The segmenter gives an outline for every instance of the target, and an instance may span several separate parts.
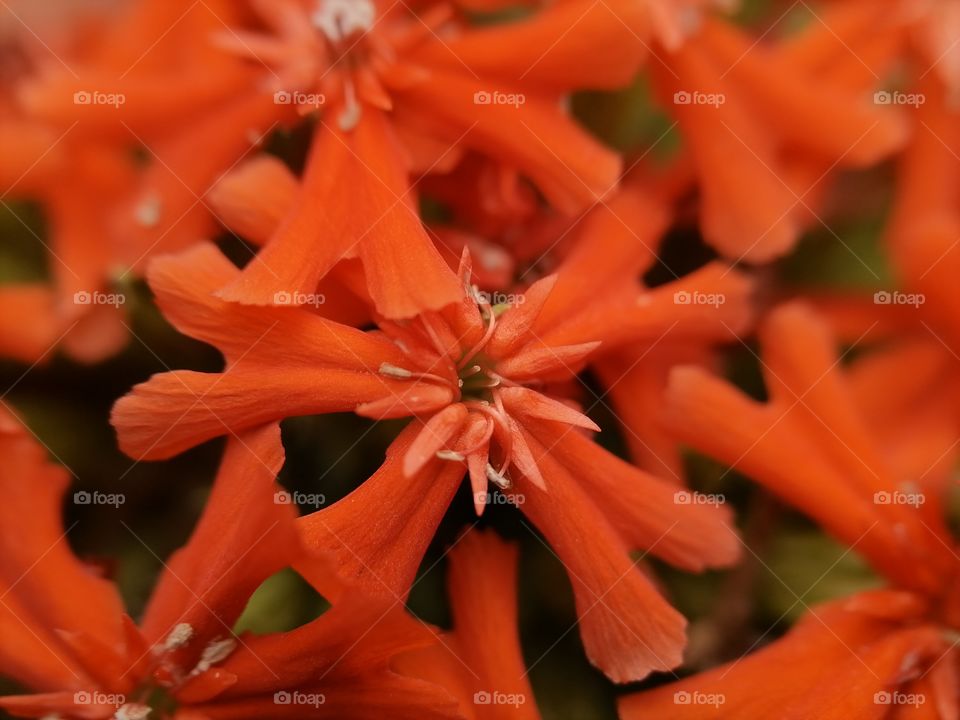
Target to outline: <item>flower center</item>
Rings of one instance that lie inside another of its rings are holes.
[[[479,357],[475,357],[471,364],[461,369],[458,374],[460,385],[461,399],[465,401],[474,400],[492,401],[492,392],[502,384],[502,379]]]

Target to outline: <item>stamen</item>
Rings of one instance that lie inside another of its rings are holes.
[[[493,336],[496,325],[496,314],[489,311],[488,316],[489,320],[487,329],[484,335],[478,343],[466,353],[461,361],[458,365],[458,369],[467,365],[483,349]]]
[[[216,639],[212,641],[205,647],[195,668],[191,671],[191,675],[198,675],[208,670],[217,663],[225,659],[233,652],[237,645],[237,641],[232,638],[226,638],[224,639]]]
[[[413,373],[410,371],[400,367],[384,362],[379,366],[379,373],[386,376],[402,379],[408,379],[413,377]]]
[[[149,706],[136,703],[122,705],[116,712],[114,716],[114,720],[144,720],[149,717],[152,710]]]
[[[194,633],[193,627],[187,623],[180,623],[174,627],[168,635],[164,643],[164,649],[168,651],[174,650],[185,646],[190,640]]]
[[[313,25],[319,30],[332,42],[336,43],[358,32],[367,32],[373,27],[376,13],[374,4],[372,0],[321,0],[311,18]]]
[[[463,462],[466,457],[462,454],[454,451],[446,450],[436,451],[436,457],[439,459],[449,461]]]
[[[492,466],[492,465],[488,463],[486,469],[486,475],[488,480],[502,490],[507,490],[512,487],[512,483]]]
[[[416,379],[436,382],[443,385],[450,385],[449,381],[441,376],[430,373],[413,372],[401,367],[393,365],[389,363],[382,363],[378,371],[382,375],[399,379]]]

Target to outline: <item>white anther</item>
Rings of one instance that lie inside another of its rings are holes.
[[[205,647],[195,668],[191,671],[191,675],[197,675],[207,671],[215,664],[225,659],[233,652],[237,645],[236,641],[232,638],[216,639],[212,641]]]
[[[141,704],[132,703],[121,706],[116,712],[114,716],[114,720],[144,720],[149,717],[151,710],[149,706]]]
[[[164,649],[168,651],[174,650],[185,646],[193,636],[194,630],[190,624],[186,623],[180,623],[174,627],[168,635],[164,643]]]
[[[497,471],[492,465],[488,463],[486,470],[487,479],[503,491],[512,487],[511,482]]]
[[[373,0],[321,0],[311,18],[315,27],[319,30],[332,42],[338,42],[356,33],[369,31],[374,25],[376,10]]]
[[[403,368],[387,363],[382,363],[379,368],[379,374],[387,376],[402,379],[408,379],[413,377],[413,373]]]

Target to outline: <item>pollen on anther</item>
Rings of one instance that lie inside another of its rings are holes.
[[[233,652],[237,645],[237,641],[232,638],[223,638],[213,640],[205,647],[197,664],[190,675],[196,675],[205,672],[217,663],[225,659]]]
[[[117,710],[114,716],[114,720],[145,720],[151,713],[151,709],[149,706],[137,703],[131,703],[122,706]]]
[[[488,480],[501,489],[508,489],[512,487],[512,483],[505,477],[496,470],[493,466],[488,463],[486,470],[486,475]]]
[[[371,0],[321,0],[311,18],[313,25],[325,35],[331,42],[338,42],[357,32],[365,32],[371,29],[374,23],[376,12],[375,6]]]
[[[164,649],[169,651],[177,649],[186,645],[194,635],[194,629],[189,623],[180,623],[174,627],[168,635],[164,643]]]
[[[413,377],[413,373],[403,368],[384,362],[379,366],[379,374],[400,379],[408,379]]]

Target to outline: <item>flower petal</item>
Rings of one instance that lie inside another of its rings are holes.
[[[573,586],[581,634],[588,658],[614,682],[628,682],[641,679],[654,670],[667,670],[681,664],[686,620],[658,594],[651,582],[630,558],[627,546],[588,495],[560,463],[529,435],[527,440],[550,488],[548,495],[521,477],[514,492],[508,495],[540,530],[566,568]]]
[[[300,527],[307,547],[336,557],[342,578],[368,592],[400,598],[408,593],[425,552],[464,475],[463,464],[433,459],[417,474],[408,478],[403,471],[405,455],[424,425],[415,419],[392,444],[380,469],[349,495],[331,506],[301,518]],[[357,523],[357,517],[368,518],[362,523]]]
[[[438,309],[463,297],[459,283],[422,228],[408,181],[404,159],[383,112],[366,106],[356,127],[347,131],[325,124],[317,131],[295,209],[240,276],[220,293],[224,298],[252,304],[273,304],[276,292],[313,294],[320,279],[342,258],[359,253],[364,262],[370,292],[380,313],[389,318],[407,318],[423,310]]]

